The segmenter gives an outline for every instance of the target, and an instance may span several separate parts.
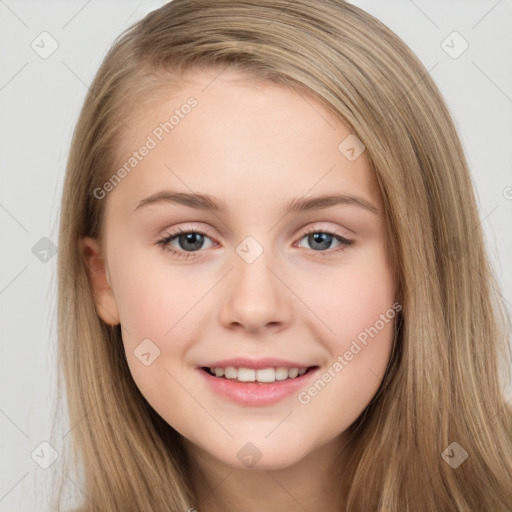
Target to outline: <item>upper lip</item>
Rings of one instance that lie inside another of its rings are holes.
[[[277,367],[296,368],[308,368],[315,365],[304,364],[292,361],[276,358],[250,359],[242,357],[227,359],[205,364],[200,366],[201,367],[215,368],[220,367],[224,368],[229,367],[240,367],[256,369],[260,369]]]

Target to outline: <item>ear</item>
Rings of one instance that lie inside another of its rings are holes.
[[[109,282],[99,242],[95,239],[90,237],[83,237],[79,239],[79,248],[85,264],[92,289],[91,289],[98,314],[103,321],[109,325],[119,325],[120,319],[117,304]]]

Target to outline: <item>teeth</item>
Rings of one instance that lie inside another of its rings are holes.
[[[211,373],[218,377],[224,377],[228,379],[234,379],[243,382],[256,382],[268,383],[285,380],[289,378],[292,379],[302,375],[307,371],[307,368],[290,368],[282,367],[258,369],[258,370],[242,367],[238,368],[234,367],[227,367],[225,368],[219,367],[210,368]]]
[[[244,368],[238,368],[238,370],[237,377],[239,381],[244,382],[251,382],[256,380],[256,370],[252,369]]]
[[[236,368],[232,367],[226,367],[224,371],[225,373],[225,377],[228,379],[236,379],[237,377],[237,372]]]

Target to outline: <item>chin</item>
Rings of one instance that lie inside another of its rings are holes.
[[[224,463],[232,467],[239,469],[245,469],[254,471],[261,470],[276,470],[288,468],[299,462],[307,454],[298,451],[298,447],[291,445],[285,445],[281,443],[277,446],[270,442],[262,443],[248,441],[243,443],[240,447],[236,446],[231,449],[235,452],[235,456],[225,460],[226,452],[219,454]]]

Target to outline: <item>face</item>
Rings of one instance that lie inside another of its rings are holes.
[[[118,160],[127,171],[97,192],[98,201],[107,201],[102,240],[81,239],[81,247],[94,273],[94,293],[98,314],[107,324],[121,324],[126,358],[136,385],[158,414],[199,450],[232,467],[250,467],[254,460],[261,469],[286,468],[330,443],[336,442],[370,402],[382,380],[392,348],[395,282],[386,251],[386,232],[380,194],[366,157],[345,125],[312,97],[274,84],[251,81],[229,70],[212,81],[215,75],[199,72],[137,120],[133,119]],[[203,368],[223,368],[224,375],[212,376]],[[111,289],[106,285],[103,270],[109,274]],[[340,196],[329,201],[315,200],[327,196]],[[244,368],[234,374],[225,367]],[[245,381],[254,378],[275,382]]]

